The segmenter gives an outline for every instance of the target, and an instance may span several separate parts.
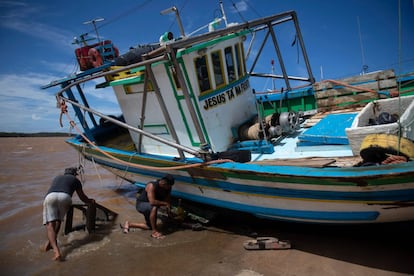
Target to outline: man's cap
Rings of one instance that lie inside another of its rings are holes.
[[[169,174],[168,174],[163,177],[161,178],[164,180],[168,182],[168,184],[172,186],[173,184],[174,186],[175,181],[173,176]]]
[[[69,167],[71,168],[66,168],[64,172],[64,174],[71,174],[76,176],[77,174],[78,176],[78,168],[74,167]]]

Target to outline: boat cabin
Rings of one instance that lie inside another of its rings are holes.
[[[181,68],[194,112],[189,109],[174,66],[170,61],[162,61],[149,65],[154,77],[146,76],[145,66],[136,69],[128,74],[119,74],[110,84],[113,88],[120,105],[126,123],[163,138],[185,145],[199,149],[202,144],[208,144],[214,152],[226,151],[237,138],[237,128],[242,124],[257,114],[255,96],[249,83],[244,58],[243,42],[245,38],[243,32],[224,36],[190,47],[181,49],[177,53],[177,60]],[[157,154],[168,152],[173,155],[177,153],[176,149],[147,137],[143,137],[138,133],[131,131],[131,136],[137,148],[146,153]],[[165,117],[171,118],[172,123],[170,126]],[[197,128],[201,129],[202,136],[197,132]],[[140,139],[144,140],[140,148]]]

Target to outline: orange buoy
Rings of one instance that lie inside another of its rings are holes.
[[[90,48],[88,52],[89,59],[91,63],[95,68],[100,66],[103,65],[103,61],[101,56],[99,52],[99,51],[94,48]]]

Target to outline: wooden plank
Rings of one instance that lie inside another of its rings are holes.
[[[358,85],[355,86],[359,88],[360,89],[349,87],[338,85],[336,85],[329,89],[323,90],[315,91],[315,98],[321,98],[335,96],[347,95],[355,93],[360,93],[365,91],[358,90],[361,89],[366,89],[366,91],[372,90],[377,91],[388,90],[393,89],[397,87],[397,84],[395,79],[388,80],[377,81],[375,81]]]
[[[315,98],[317,102],[318,111],[326,111],[352,107],[357,107],[362,105],[369,101],[381,98],[377,91],[388,90],[386,91],[395,90],[397,87],[394,70],[386,70],[383,71],[347,78],[340,80],[329,80],[319,83],[314,84],[313,88],[315,92]]]
[[[325,91],[316,93],[315,95],[315,99],[317,100],[321,99],[338,98],[346,96],[350,96],[357,95],[361,93],[372,93],[370,94],[374,97],[378,97],[378,93],[369,91],[356,91],[351,89],[345,88],[342,88],[338,89],[332,89]]]
[[[342,88],[344,89],[348,89],[352,91],[358,91],[358,89],[375,90],[375,91],[391,89],[396,87],[397,83],[395,78],[391,79],[381,80],[372,80],[369,82],[347,83],[348,82],[333,83],[327,82],[325,86],[321,88],[321,85],[314,85],[314,89],[315,93],[321,93],[326,91],[330,91],[332,89],[338,89]],[[343,83],[351,86],[353,87],[348,87],[340,84]]]
[[[345,78],[338,80],[340,82],[344,82],[353,85],[358,85],[362,83],[371,81],[376,80],[380,80],[395,79],[395,74],[393,70],[385,70],[383,71],[361,75]],[[337,85],[331,82],[323,81],[314,84],[312,88],[316,91],[328,89],[330,89]]]
[[[320,108],[333,106],[337,106],[341,105],[346,107],[349,108],[349,105],[358,104],[359,104],[364,101],[378,99],[378,96],[370,92],[365,92],[367,93],[360,93],[356,95],[348,96],[336,97],[335,99],[334,97],[322,99],[317,99],[318,112]]]

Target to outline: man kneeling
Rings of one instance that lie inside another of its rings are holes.
[[[146,186],[144,191],[137,197],[136,206],[137,211],[143,214],[145,218],[145,223],[135,223],[126,221],[122,227],[124,233],[128,233],[130,228],[139,228],[147,230],[152,230],[151,237],[158,239],[165,237],[157,230],[157,215],[159,207],[166,207],[169,216],[171,213],[171,191],[175,181],[172,175],[167,174],[162,178],[158,180],[149,182]]]

